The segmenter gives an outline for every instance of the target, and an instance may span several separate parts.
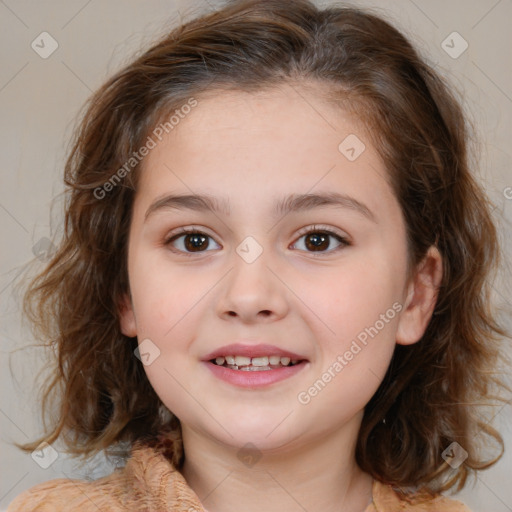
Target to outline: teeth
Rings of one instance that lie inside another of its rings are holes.
[[[297,364],[300,360],[296,359],[292,360],[288,357],[272,356],[264,356],[251,358],[244,356],[233,356],[227,355],[223,357],[221,355],[215,359],[215,363],[220,366],[225,366],[232,369],[238,369],[246,371],[269,370],[273,367],[279,366],[283,367]]]
[[[269,358],[267,357],[257,357],[252,359],[251,363],[253,367],[254,366],[261,367],[268,366],[269,362]]]
[[[251,363],[251,359],[250,357],[242,356],[235,356],[235,360],[234,364],[240,367],[241,366],[249,366]]]
[[[272,368],[268,366],[264,367],[251,366],[248,366],[239,368],[241,371],[265,371],[272,370]]]

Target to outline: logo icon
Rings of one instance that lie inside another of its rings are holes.
[[[459,467],[468,457],[468,453],[456,442],[452,442],[442,453],[442,457],[451,467],[455,469]]]
[[[38,464],[41,468],[46,469],[52,465],[57,459],[59,454],[51,445],[46,442],[42,442],[31,454],[32,459]]]
[[[250,468],[254,466],[261,458],[263,454],[259,450],[254,444],[249,442],[244,445],[237,453],[237,458],[245,465]]]
[[[338,149],[349,161],[353,162],[363,153],[366,148],[365,144],[354,134],[350,134],[339,144]]]
[[[145,338],[134,351],[135,356],[142,362],[144,366],[148,366],[152,364],[160,355],[160,351],[157,345],[152,342],[149,338]]]
[[[262,246],[251,236],[248,236],[240,243],[236,249],[236,251],[244,261],[249,264],[253,262],[262,254],[263,250]]]
[[[50,57],[57,49],[59,44],[48,32],[44,31],[36,37],[31,43],[31,47],[41,58],[46,59]]]
[[[43,237],[34,245],[32,249],[33,253],[40,261],[44,261],[50,258],[56,251],[56,249],[54,245],[47,237]]]
[[[442,41],[441,46],[444,51],[453,59],[457,59],[466,51],[468,47],[468,42],[457,32],[455,31],[450,34]]]

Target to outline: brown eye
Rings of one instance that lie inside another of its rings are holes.
[[[183,232],[173,236],[166,241],[165,244],[173,247],[172,251],[181,252],[186,254],[203,252],[207,252],[207,250],[210,246],[210,240],[214,240],[208,235],[198,231],[183,231]]]
[[[334,252],[345,246],[351,245],[350,244],[347,239],[331,231],[325,230],[318,230],[318,228],[314,228],[309,230],[300,237],[299,240],[304,239],[304,249],[299,248],[308,252],[314,252],[329,253]],[[335,240],[334,244],[334,248],[332,247],[333,243],[333,238]],[[296,242],[296,245],[300,242]]]
[[[307,248],[313,251],[319,251],[324,250],[328,248],[330,244],[329,235],[321,233],[312,233],[305,236],[306,243],[305,244]]]
[[[202,250],[208,248],[208,242],[207,237],[201,234],[188,234],[184,236],[184,244],[185,248],[189,251]]]

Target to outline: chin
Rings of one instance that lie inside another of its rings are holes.
[[[245,417],[231,418],[224,424],[226,431],[219,425],[215,423],[213,430],[210,423],[208,430],[208,435],[221,443],[237,449],[247,448],[248,444],[253,445],[257,450],[270,452],[279,450],[292,443],[294,439],[302,438],[305,433],[302,433],[293,431],[292,414],[289,418],[285,419],[290,411],[286,411],[278,416],[272,415],[254,417]]]

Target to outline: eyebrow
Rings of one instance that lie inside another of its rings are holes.
[[[274,217],[284,216],[291,212],[300,212],[322,207],[334,207],[348,209],[358,212],[373,222],[378,223],[374,213],[364,204],[351,196],[333,192],[311,194],[292,194],[281,199],[275,204],[273,212]],[[150,205],[145,214],[145,221],[152,214],[158,211],[168,209],[184,209],[201,212],[211,211],[229,216],[230,212],[229,200],[225,197],[218,198],[207,194],[190,194],[182,195],[170,194],[158,199]]]
[[[206,194],[198,195],[200,194],[177,195],[170,194],[158,199],[150,205],[145,214],[145,220],[152,214],[157,211],[164,209],[185,209],[202,212],[205,211],[211,211],[224,214],[229,217],[230,213],[229,203],[226,198],[218,198]]]

